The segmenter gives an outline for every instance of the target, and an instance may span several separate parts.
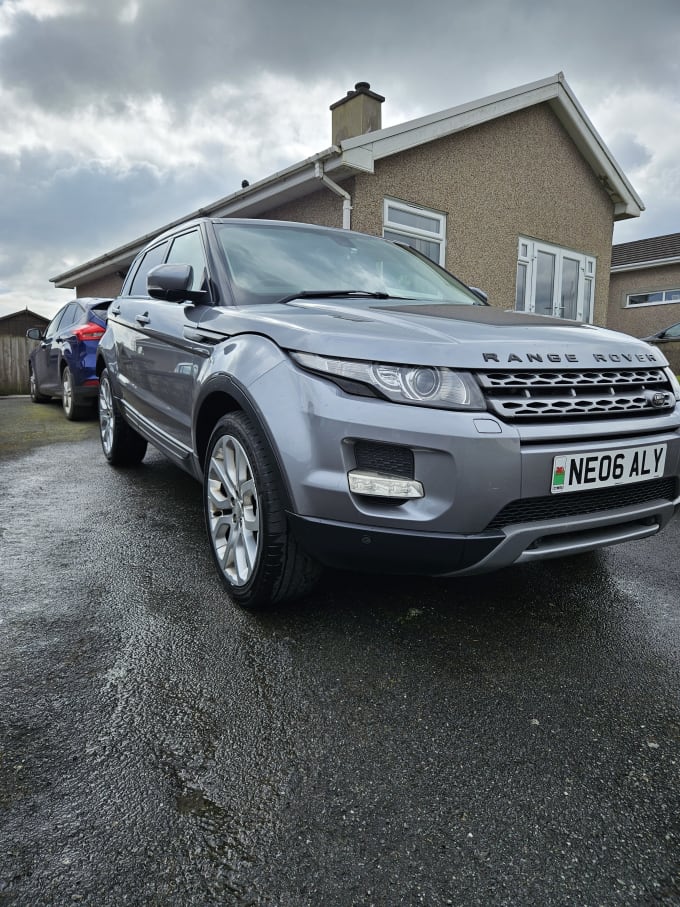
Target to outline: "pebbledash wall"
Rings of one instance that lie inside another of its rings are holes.
[[[648,336],[662,329],[680,321],[680,301],[638,306],[628,306],[627,302],[629,295],[645,294],[674,289],[680,290],[680,264],[635,271],[615,272],[610,275],[609,305],[607,327],[639,337]]]

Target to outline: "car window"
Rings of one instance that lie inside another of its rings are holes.
[[[111,300],[107,299],[98,303],[90,306],[90,311],[100,318],[106,320],[108,319],[108,314],[109,308],[111,304]]]
[[[48,339],[54,336],[64,314],[66,310],[66,307],[59,311],[46,328],[44,337]]]
[[[82,304],[76,304],[72,312],[68,313],[68,322],[64,321],[60,327],[62,328],[84,323],[87,321],[87,310]]]
[[[673,339],[680,339],[680,323],[672,326],[667,329],[664,336]]]
[[[50,339],[56,335],[59,330],[65,327],[71,322],[70,319],[74,310],[78,308],[78,304],[72,302],[63,308],[55,317],[49,325],[45,333],[45,339]]]
[[[190,289],[199,290],[204,288],[206,268],[205,256],[199,231],[194,230],[174,238],[167,260],[168,263],[187,264],[191,265],[193,270],[193,282]]]
[[[163,263],[167,252],[168,242],[166,241],[150,248],[141,259],[129,290],[129,295],[134,296],[148,296],[146,280],[149,270],[157,265]]]

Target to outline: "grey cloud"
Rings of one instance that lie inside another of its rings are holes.
[[[346,0],[341,6],[304,0],[287,0],[283,3],[237,0],[141,0],[138,19],[131,24],[119,21],[120,3],[99,2],[71,15],[39,21],[26,14],[17,19],[15,31],[0,44],[0,77],[40,105],[64,109],[89,103],[114,104],[131,95],[156,91],[180,105],[199,102],[201,90],[224,81],[247,92],[249,80],[264,70],[305,80],[325,76],[349,89],[357,79],[367,79],[380,91],[393,97],[425,95],[425,110],[473,99],[488,90],[498,90],[564,69],[585,81],[600,75],[611,85],[624,85],[631,81],[676,84],[678,73],[676,49],[680,23],[677,0],[651,0],[645,5],[622,0],[615,7],[579,0],[557,4],[500,0],[464,5],[447,2],[418,5],[409,0],[387,0],[366,4],[361,0]]]
[[[649,163],[652,159],[652,153],[650,149],[646,147],[631,133],[623,132],[613,137],[610,141],[609,146],[617,161],[621,166],[625,173],[629,173]]]
[[[266,137],[267,126],[250,89],[264,72],[314,86],[323,78],[338,91],[326,101],[335,101],[361,79],[386,96],[385,121],[390,122],[390,107],[426,113],[464,102],[563,70],[586,110],[613,91],[642,86],[677,97],[680,72],[676,50],[680,36],[680,8],[676,0],[620,0],[615,4],[581,0],[483,0],[477,3],[436,0],[421,5],[409,0],[346,0],[341,4],[303,0],[140,0],[138,18],[130,23],[120,21],[121,0],[99,0],[75,7],[71,14],[40,20],[25,13],[13,19],[13,31],[0,39],[0,85],[18,93],[28,114],[33,105],[59,113],[76,130],[74,113],[89,106],[118,120],[123,137],[133,112],[133,99],[154,92],[162,95],[174,116],[175,129],[181,129],[190,110],[219,120],[219,129],[231,129],[236,140],[241,123]],[[234,172],[225,146],[201,149],[205,165],[161,173],[139,160],[122,172],[64,151],[45,151],[0,159],[0,245],[3,251],[0,280],[4,287],[40,271],[48,293],[47,277],[61,270],[65,257],[83,261],[237,189],[243,176],[253,181],[267,174]],[[648,209],[643,218],[617,227],[617,234],[651,235],[678,229],[676,198],[661,203],[642,192]],[[630,124],[622,124],[614,138],[606,136],[624,169],[634,169],[645,161],[646,150],[632,138]],[[236,92],[218,106],[207,107],[206,91],[223,83]],[[3,123],[3,130],[19,134],[21,124]],[[272,170],[294,162],[277,158]],[[327,108],[314,112],[320,119],[329,117]],[[287,100],[282,90],[277,102],[284,108]],[[295,132],[295,111],[291,111],[291,132]]]
[[[228,179],[236,187],[236,175],[223,174],[219,182],[213,174],[197,169],[161,178],[154,169],[144,165],[136,165],[123,174],[111,172],[95,163],[85,166],[63,154],[45,157],[37,154],[23,154],[18,162],[0,157],[0,197],[4,198],[0,222],[0,243],[4,254],[0,262],[0,281],[9,282],[12,271],[23,270],[38,250],[50,249],[53,261],[48,272],[41,276],[45,279],[61,269],[60,261],[78,250],[84,261],[147,231],[151,231],[224,193],[222,179]]]

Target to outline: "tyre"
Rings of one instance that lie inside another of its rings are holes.
[[[125,422],[116,405],[107,369],[100,375],[99,402],[100,437],[103,451],[106,458],[111,465],[138,465],[143,459],[147,449],[147,441]]]
[[[256,427],[246,414],[239,412],[224,416],[216,425],[209,442],[204,472],[204,511],[211,548],[220,576],[232,599],[242,607],[253,610],[301,596],[312,588],[320,573],[320,567],[299,545],[289,529],[279,490],[278,476],[268,449]]]
[[[91,410],[89,406],[84,406],[76,402],[74,383],[72,374],[69,368],[65,366],[62,376],[62,405],[64,413],[67,419],[71,421],[79,420],[90,414]]]
[[[47,403],[51,398],[40,393],[38,383],[32,368],[31,368],[29,377],[30,395],[32,402],[38,404]]]

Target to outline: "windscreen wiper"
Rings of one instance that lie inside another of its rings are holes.
[[[333,298],[344,297],[353,298],[365,298],[386,299],[393,298],[388,293],[380,291],[356,290],[351,289],[340,290],[326,289],[328,290],[303,290],[289,295],[276,302],[282,304],[300,299]]]

